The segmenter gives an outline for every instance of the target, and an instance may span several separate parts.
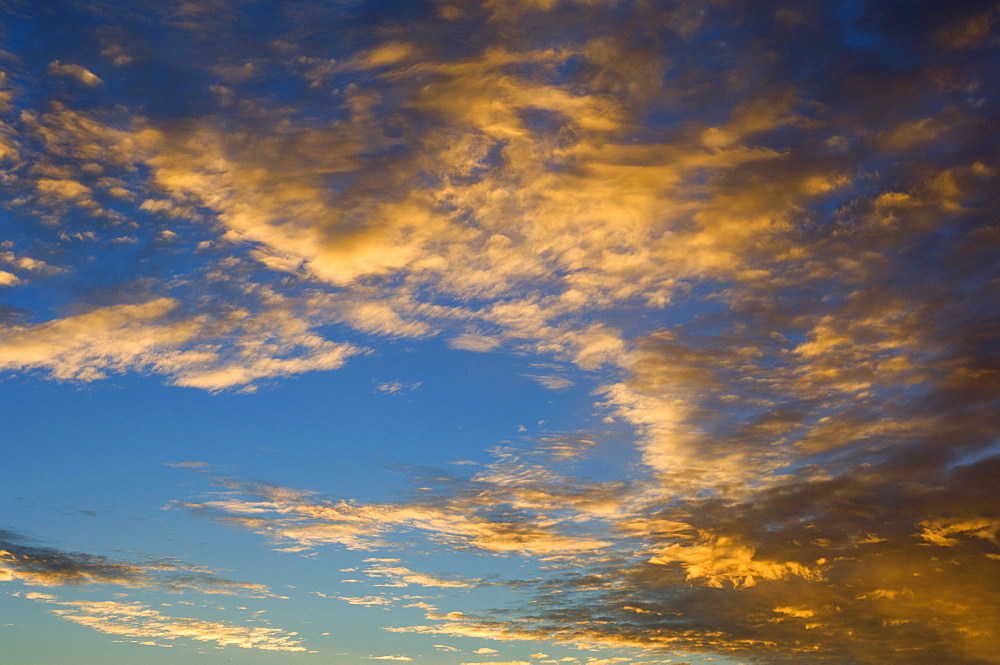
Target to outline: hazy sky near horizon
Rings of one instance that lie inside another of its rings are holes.
[[[999,4],[992,2],[669,0],[0,0],[0,650],[17,665],[239,663],[352,665],[376,660],[447,665],[740,664],[1000,664],[1000,263]]]

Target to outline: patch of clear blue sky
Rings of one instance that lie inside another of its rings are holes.
[[[550,431],[571,428],[574,418],[590,407],[590,397],[580,391],[549,392],[521,373],[530,371],[529,364],[502,354],[479,354],[457,350],[444,350],[447,359],[421,351],[444,345],[442,339],[388,343],[369,355],[354,356],[339,370],[270,381],[253,394],[225,393],[209,396],[196,389],[162,386],[162,377],[112,376],[107,380],[87,384],[43,382],[33,375],[8,380],[2,385],[4,418],[10,438],[32,445],[27,451],[52,464],[93,465],[97,475],[108,461],[146,465],[193,460],[225,465],[235,458],[244,469],[230,469],[235,474],[266,473],[271,481],[282,483],[283,458],[302,486],[324,479],[323,463],[335,468],[397,464],[440,464],[467,458],[516,435],[523,424],[530,434],[539,432],[538,421],[545,420]],[[323,489],[344,496],[369,493],[372,486],[362,482],[340,489],[323,482]],[[397,393],[379,391],[379,385],[396,381],[406,385]],[[85,486],[93,481],[83,476],[77,482]]]

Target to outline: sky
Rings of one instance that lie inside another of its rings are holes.
[[[0,647],[10,663],[356,665],[378,661],[438,665],[815,665],[1000,664],[1000,98],[1000,3],[816,0],[0,0]]]

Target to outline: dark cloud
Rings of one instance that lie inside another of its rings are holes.
[[[138,562],[33,545],[30,540],[12,531],[0,530],[0,579],[38,586],[120,585],[129,588],[156,588],[174,592],[193,591],[210,594],[230,594],[260,596],[270,596],[268,589],[263,585],[239,582],[220,577],[211,572],[176,560],[164,558],[147,558]]]

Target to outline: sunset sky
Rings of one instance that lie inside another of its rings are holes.
[[[438,665],[769,665],[987,665],[1000,663],[1000,11],[997,1],[792,0],[0,0],[0,659],[13,665],[359,665],[378,661]]]

